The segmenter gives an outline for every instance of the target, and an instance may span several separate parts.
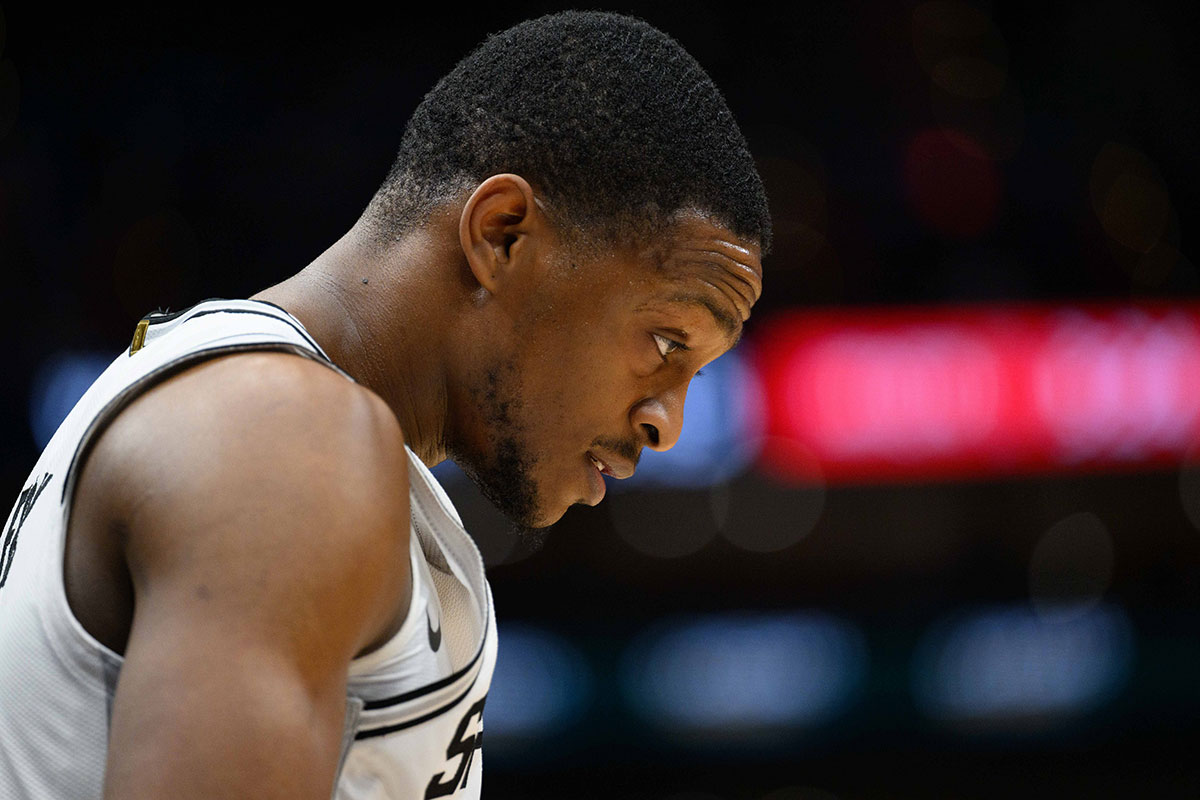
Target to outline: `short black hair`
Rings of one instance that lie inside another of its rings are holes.
[[[769,249],[771,229],[765,192],[743,136],[719,90],[698,63],[677,41],[638,18],[609,13],[568,11],[527,21],[487,38],[428,93],[408,121],[396,160],[365,214],[375,237],[389,240],[422,225],[436,208],[459,197],[494,173],[516,173],[527,179],[549,205],[548,211],[571,226],[606,239],[641,236],[664,228],[681,209],[710,214],[736,234]]]

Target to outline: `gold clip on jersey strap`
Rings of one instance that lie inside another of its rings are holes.
[[[130,356],[143,348],[149,323],[149,319],[143,319],[137,324],[129,350]]]

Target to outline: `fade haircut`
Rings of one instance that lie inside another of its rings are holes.
[[[764,189],[743,136],[719,90],[697,62],[677,41],[638,18],[599,12],[563,12],[528,21],[487,38],[428,93],[413,114],[404,133],[397,158],[364,215],[375,239],[389,241],[423,225],[434,210],[463,196],[492,174],[515,173],[529,181],[557,225],[589,241],[641,240],[667,227],[682,210],[709,214],[740,237],[770,248],[771,226]]]

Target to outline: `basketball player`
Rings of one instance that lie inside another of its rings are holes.
[[[452,457],[514,522],[533,531],[551,525],[574,503],[597,504],[605,494],[604,476],[629,477],[643,447],[669,449],[679,436],[687,384],[698,369],[733,346],[761,290],[760,257],[770,238],[765,196],[744,140],[716,87],[678,43],[638,20],[598,13],[566,13],[525,23],[488,39],[426,96],[406,128],[394,167],[353,228],[303,271],[248,300],[207,301],[181,312],[151,314],[136,326],[131,343],[82,398],[41,456],[3,529],[0,594],[0,794],[5,798],[396,798],[479,797],[483,711],[497,646],[491,597],[479,555],[428,467]]]

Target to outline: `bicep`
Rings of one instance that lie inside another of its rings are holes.
[[[105,797],[328,798],[340,752],[347,670],[353,656],[386,629],[409,595],[407,463],[398,426],[376,399],[344,394],[350,385],[336,375],[339,384],[294,387],[295,402],[259,404],[255,395],[241,396],[239,386],[187,410],[188,425],[171,431],[172,447],[164,448],[157,435],[140,444],[131,437],[122,462],[138,464],[136,474],[124,476],[143,489],[127,506],[124,554],[134,588],[134,615],[113,705]],[[179,410],[170,398],[143,408],[142,430],[164,431]],[[213,395],[180,391],[175,399]],[[156,462],[163,451],[175,455],[167,463]]]
[[[344,705],[344,682],[333,679],[314,682],[289,655],[268,643],[250,641],[234,625],[231,631],[207,613],[181,613],[156,608],[136,615],[114,701],[106,777],[106,798],[161,797],[184,798],[329,798],[338,756]]]

